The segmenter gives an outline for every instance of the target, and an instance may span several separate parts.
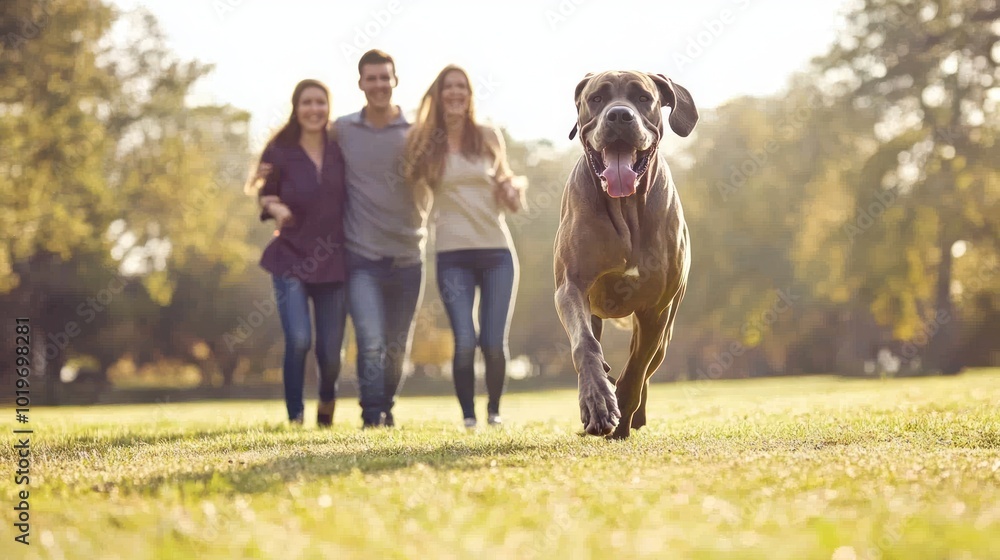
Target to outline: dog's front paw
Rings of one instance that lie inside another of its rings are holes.
[[[586,377],[581,377],[579,398],[581,410],[581,420],[587,433],[591,435],[610,435],[617,425],[621,415],[618,405],[614,387],[603,374],[598,376]]]

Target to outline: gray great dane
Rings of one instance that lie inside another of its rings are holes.
[[[690,262],[690,242],[680,200],[665,159],[657,148],[664,132],[661,107],[670,107],[669,128],[680,136],[688,136],[698,121],[698,112],[689,92],[663,75],[629,71],[611,71],[587,75],[575,88],[578,122],[569,136],[572,140],[578,129],[584,151],[565,185],[554,249],[555,303],[561,321],[570,340],[573,362],[578,375],[581,420],[588,434],[625,438],[646,423],[646,404],[649,378],[662,362],[685,291]],[[600,342],[604,319],[627,320],[630,315],[632,331],[629,359],[617,381],[611,380]]]

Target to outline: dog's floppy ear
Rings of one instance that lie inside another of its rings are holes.
[[[648,74],[659,90],[661,101],[661,106],[671,106],[671,111],[668,120],[671,129],[679,136],[686,137],[692,132],[699,118],[698,110],[688,90],[661,74]]]
[[[586,86],[594,74],[589,72],[578,84],[576,87],[574,96],[575,102],[578,112],[580,107],[581,101],[580,96]],[[575,123],[569,135],[569,139],[573,140],[577,133],[579,127],[579,123]]]

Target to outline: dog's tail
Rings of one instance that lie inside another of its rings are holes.
[[[613,318],[608,320],[616,327],[621,330],[631,330],[633,323],[633,314],[628,316],[619,318]]]

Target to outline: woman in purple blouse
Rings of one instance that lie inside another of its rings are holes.
[[[291,423],[302,424],[304,414],[303,393],[306,356],[312,344],[309,304],[311,298],[316,326],[316,357],[319,369],[319,400],[316,423],[320,426],[331,426],[346,318],[343,212],[345,197],[345,165],[339,146],[326,136],[330,112],[329,91],[325,85],[315,80],[303,80],[295,87],[292,98],[293,109],[288,121],[267,144],[260,161],[272,170],[258,193],[262,221],[273,217],[279,229],[263,252],[260,265],[272,275],[277,304],[285,339],[283,374],[286,407]]]

